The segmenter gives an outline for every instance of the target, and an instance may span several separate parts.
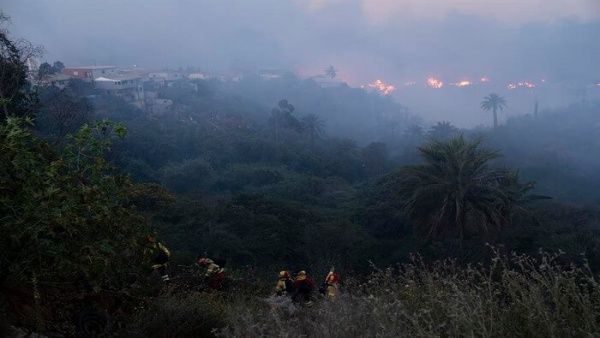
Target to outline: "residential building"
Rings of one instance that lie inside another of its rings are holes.
[[[107,91],[133,101],[143,100],[144,96],[144,92],[142,84],[142,76],[134,73],[116,73],[100,77],[94,79],[94,85],[96,89]]]
[[[73,77],[65,74],[59,73],[54,73],[56,74],[52,74],[45,76],[41,79],[37,81],[37,85],[44,86],[54,86],[61,89],[65,88],[68,84],[73,78]]]
[[[101,77],[105,77],[113,74],[118,73],[117,67],[113,66],[83,66],[79,67],[68,67],[62,70],[64,74],[89,82],[94,82],[94,79]]]

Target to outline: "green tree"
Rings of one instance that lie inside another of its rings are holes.
[[[41,80],[54,73],[54,69],[53,68],[49,63],[45,62],[39,65],[38,71],[37,78]]]
[[[137,212],[131,202],[133,185],[127,177],[118,175],[103,157],[115,137],[124,137],[124,127],[107,122],[101,122],[94,126],[84,126],[70,140],[61,152],[55,152],[44,142],[35,137],[21,119],[10,117],[0,128],[0,223],[2,255],[0,259],[0,285],[29,285],[32,280],[43,286],[65,283],[72,286],[82,281],[96,289],[119,289],[131,282],[132,276],[146,276],[142,270],[146,261],[145,236],[149,231],[144,219]]]
[[[384,174],[387,168],[388,154],[388,150],[386,144],[381,142],[373,142],[362,149],[362,154],[363,166],[369,176],[376,176]]]
[[[281,137],[286,130],[292,130],[298,133],[302,131],[302,124],[293,114],[296,108],[285,99],[281,99],[278,104],[278,108],[272,109],[271,116],[269,120],[270,124],[273,126],[275,137],[275,142],[279,143]]]
[[[308,136],[310,141],[312,142],[323,134],[323,130],[325,123],[321,120],[319,116],[315,114],[309,114],[302,117],[301,122],[304,133]]]
[[[27,79],[28,75],[28,68],[25,62],[41,52],[38,48],[34,48],[31,44],[23,40],[16,41],[10,39],[8,32],[4,27],[0,27],[0,121],[4,120],[11,114],[15,116],[28,116],[33,114],[36,102],[35,94],[31,91],[29,83]],[[5,25],[10,19],[0,11],[0,26]]]
[[[503,110],[506,106],[506,100],[502,97],[492,92],[489,96],[484,97],[484,99],[481,103],[481,109],[488,112],[491,110],[493,114],[494,129],[498,128],[498,123],[497,112]]]
[[[63,89],[59,89],[53,86],[41,88],[39,96],[40,97],[41,107],[36,119],[36,126],[44,136],[51,139],[55,143],[61,143],[67,135],[76,131],[83,124],[91,120],[93,113],[93,108],[91,104],[85,96],[79,94],[74,87],[70,85]]]
[[[55,61],[53,64],[52,68],[54,73],[61,73],[64,69],[65,68],[64,64],[60,61]]]
[[[421,165],[407,166],[401,169],[398,188],[404,201],[404,210],[418,225],[425,228],[429,236],[434,236],[439,233],[450,230],[456,231],[462,240],[466,231],[470,229],[485,233],[492,229],[498,229],[508,222],[512,211],[524,197],[527,191],[533,187],[532,183],[518,183],[518,174],[510,170],[490,168],[489,162],[499,156],[498,152],[482,148],[479,141],[468,141],[460,135],[447,141],[433,141],[419,148],[420,153],[425,163]]]

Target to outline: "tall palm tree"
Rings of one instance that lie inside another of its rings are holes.
[[[492,93],[488,96],[484,97],[484,99],[481,103],[481,107],[484,111],[488,111],[492,110],[493,114],[494,129],[498,128],[498,122],[497,113],[500,109],[501,112],[507,105],[505,99],[497,94]]]
[[[337,70],[331,65],[325,69],[325,76],[326,76],[332,79],[336,77],[337,75]]]
[[[456,231],[462,240],[467,229],[485,233],[492,228],[498,229],[507,223],[514,208],[533,185],[529,183],[522,184],[518,182],[518,173],[510,170],[494,169],[489,166],[489,162],[499,156],[498,152],[482,148],[479,141],[468,141],[461,135],[446,141],[434,140],[418,149],[425,163],[421,165],[406,166],[400,170],[398,180],[393,180],[399,187],[405,213],[428,233],[428,237],[432,237],[442,232]]]
[[[309,138],[311,142],[312,142],[323,134],[324,125],[325,125],[318,115],[314,114],[309,114],[302,117],[301,122],[305,133]]]

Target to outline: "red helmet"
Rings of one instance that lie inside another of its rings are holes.
[[[213,261],[209,258],[199,258],[197,262],[198,264],[203,266],[211,264]]]

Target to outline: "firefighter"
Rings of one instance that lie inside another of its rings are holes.
[[[294,281],[293,281],[289,272],[284,270],[279,272],[278,280],[275,289],[277,295],[280,296],[288,295],[292,295],[294,291]]]
[[[302,270],[297,273],[296,278],[294,284],[294,288],[295,290],[292,299],[295,302],[303,303],[307,304],[311,304],[312,296],[315,289],[315,285],[312,279],[307,275],[306,271]]]
[[[323,285],[322,293],[326,296],[331,300],[335,300],[339,292],[339,287],[340,279],[339,275],[335,271],[333,267],[332,267],[329,272],[326,276]]]
[[[152,266],[153,270],[157,270],[160,275],[163,282],[168,282],[170,279],[168,273],[168,265],[171,254],[168,248],[161,243],[157,241],[154,235],[148,235],[147,238],[151,249],[155,255],[152,261],[153,265]]]
[[[220,260],[215,261],[207,257],[199,257],[197,261],[198,265],[206,268],[206,272],[204,276],[206,281],[209,288],[215,290],[219,290],[223,287],[223,283],[225,279],[225,270],[223,267],[226,261]]]

